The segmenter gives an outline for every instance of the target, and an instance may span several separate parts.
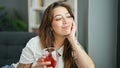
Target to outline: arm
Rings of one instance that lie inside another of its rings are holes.
[[[72,43],[71,41],[73,49],[75,53],[76,57],[75,61],[78,67],[81,68],[95,68],[94,63],[92,60],[84,50],[79,43],[80,42],[74,41]]]
[[[31,68],[32,64],[25,64],[19,63],[17,67],[18,68]]]
[[[42,58],[39,58],[37,62],[29,64],[25,64],[19,63],[17,67],[18,68],[44,68],[45,65],[50,65],[52,63],[48,61],[46,62],[42,61],[45,59],[41,57]]]
[[[68,39],[71,44],[74,51],[76,55],[76,60],[75,61],[78,67],[81,68],[95,68],[94,63],[92,60],[84,50],[76,39],[75,34],[76,29],[75,24],[73,21],[73,26],[71,28],[71,33],[65,37],[68,38]]]

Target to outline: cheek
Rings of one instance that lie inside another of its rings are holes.
[[[52,25],[52,29],[55,30],[60,29],[60,28],[62,24],[55,22],[53,22]]]
[[[67,20],[69,21],[67,22],[73,23],[74,19],[73,21],[73,18],[71,18]]]

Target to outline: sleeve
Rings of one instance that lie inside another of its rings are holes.
[[[23,48],[22,53],[20,57],[19,63],[28,64],[33,63],[35,61],[34,56],[34,50],[35,50],[33,46],[34,44],[34,42],[31,38],[30,42],[29,40],[25,48]]]

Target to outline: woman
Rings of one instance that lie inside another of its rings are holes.
[[[39,36],[33,38],[28,42],[26,46],[23,50],[21,55],[19,63],[18,68],[32,68],[30,67],[37,68],[44,68],[44,65],[50,65],[51,63],[50,61],[46,62],[44,62],[44,57],[40,57],[41,53],[41,50],[50,46],[51,46],[57,49],[58,53],[60,54],[58,64],[59,62],[58,67],[61,68],[70,68],[71,66],[75,66],[79,68],[94,68],[94,64],[92,60],[86,53],[79,43],[78,42],[75,35],[76,26],[75,26],[73,13],[72,12],[70,6],[64,3],[59,1],[60,2],[56,2],[47,7],[43,15],[42,21],[40,26],[39,29]],[[52,68],[51,66],[50,68]]]

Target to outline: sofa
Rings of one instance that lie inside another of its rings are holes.
[[[23,48],[24,48],[29,39],[37,35],[37,33],[22,32],[0,32],[0,67],[1,67],[5,65],[10,65],[10,64],[18,62]]]

